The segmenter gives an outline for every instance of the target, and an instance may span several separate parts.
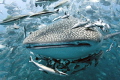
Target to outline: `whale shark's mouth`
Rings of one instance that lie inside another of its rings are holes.
[[[45,45],[41,44],[27,44],[26,47],[27,48],[39,49],[48,48],[53,48],[66,47],[91,47],[92,45],[90,43],[86,42],[78,43],[80,42],[76,43],[72,43],[58,44],[43,44]]]
[[[33,53],[41,55],[48,57],[50,57],[58,59],[72,59],[83,57],[83,58],[92,53],[92,54],[99,48],[100,44],[101,43],[96,41],[90,40],[80,40],[78,41],[74,41],[62,42],[46,43],[33,43],[25,44],[24,46],[32,51]]]

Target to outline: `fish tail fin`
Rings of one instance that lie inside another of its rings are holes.
[[[33,62],[32,56],[30,56],[30,61],[28,62]]]
[[[63,75],[68,76],[68,74],[58,70],[59,69],[55,68],[55,72],[62,76]]]
[[[58,13],[59,11],[59,9],[56,9],[55,12]]]

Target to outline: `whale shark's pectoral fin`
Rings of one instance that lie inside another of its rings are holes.
[[[104,38],[104,40],[115,36],[119,34],[120,34],[120,32],[116,32],[116,33],[109,34],[105,36],[104,36],[103,40]]]

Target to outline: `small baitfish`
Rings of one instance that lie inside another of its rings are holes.
[[[88,20],[84,22],[79,22],[75,24],[72,28],[72,29],[80,27],[85,25],[89,23],[91,21]]]
[[[57,13],[59,10],[51,11],[45,10],[31,15],[29,16],[31,17],[36,17],[37,16],[38,17],[39,16],[51,14]]]
[[[68,0],[63,0],[55,6],[54,9],[56,9],[68,3],[70,1]]]
[[[23,15],[19,16],[13,16],[15,17],[9,16],[1,22],[0,21],[0,25],[6,25],[13,24],[19,22],[25,18],[29,16],[30,15]]]
[[[53,21],[55,21],[61,19],[69,18],[70,15],[69,14],[65,14],[67,15],[56,17],[58,18],[53,19]]]

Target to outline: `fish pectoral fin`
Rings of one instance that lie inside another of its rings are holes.
[[[39,68],[40,71],[43,71],[43,69]]]
[[[39,70],[47,74],[48,74],[48,72],[43,70],[44,69],[39,68]]]

